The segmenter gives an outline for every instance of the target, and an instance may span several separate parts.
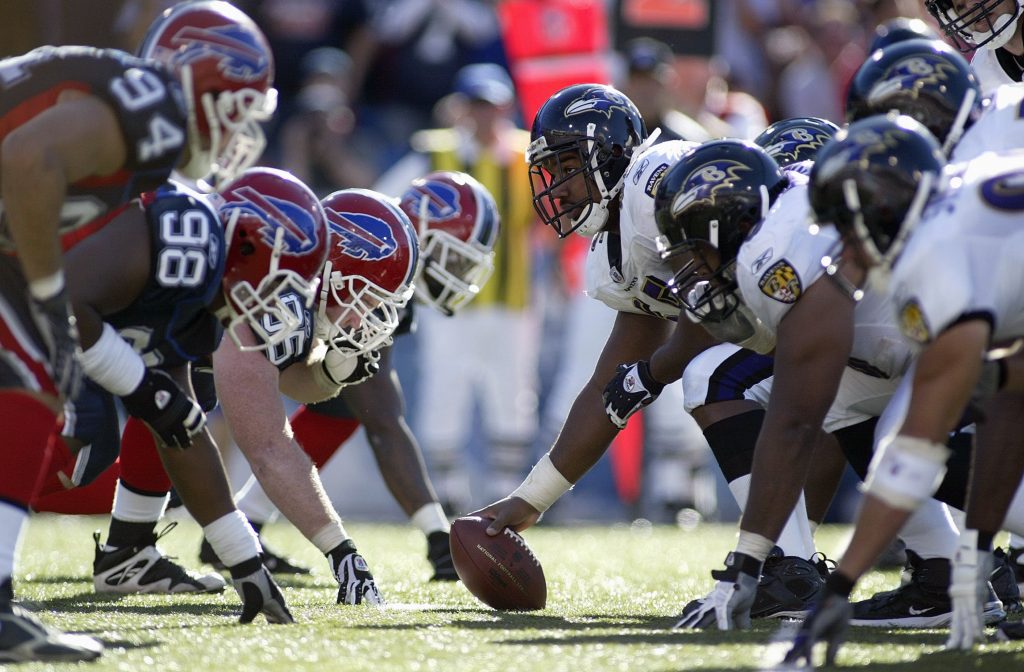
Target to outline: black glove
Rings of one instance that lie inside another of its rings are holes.
[[[148,369],[136,390],[122,398],[125,408],[129,414],[145,422],[166,446],[182,449],[188,448],[192,443],[192,437],[204,428],[206,421],[206,416],[196,402],[186,394],[166,372],[155,369]]]
[[[379,352],[375,350],[358,356],[356,367],[350,375],[340,382],[344,385],[355,385],[361,383],[374,376],[380,369],[379,361],[380,357]]]
[[[628,418],[637,411],[653,402],[665,387],[652,377],[647,360],[642,360],[634,363],[619,365],[616,374],[606,386],[602,394],[608,417],[613,424],[620,429],[625,428]]]
[[[67,295],[66,288],[62,289],[50,298],[40,300],[29,294],[29,305],[33,319],[47,347],[54,383],[65,399],[72,399],[76,397],[80,388],[83,374],[79,358],[81,351],[77,326]]]
[[[792,647],[784,658],[783,664],[789,668],[802,667],[813,668],[812,654],[815,643],[822,641],[827,643],[825,665],[830,666],[834,665],[836,656],[840,647],[845,640],[854,609],[847,598],[830,591],[826,590],[811,610],[794,639]]]

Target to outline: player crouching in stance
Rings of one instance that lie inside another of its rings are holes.
[[[849,618],[848,594],[890,539],[943,479],[949,454],[944,441],[974,396],[985,416],[979,423],[966,523],[952,567],[953,618],[947,648],[969,648],[984,637],[982,607],[992,562],[992,541],[1018,491],[1021,467],[1020,432],[1010,428],[1022,409],[1015,357],[1002,365],[990,361],[986,354],[995,344],[1024,335],[1016,287],[1020,285],[1019,220],[1023,205],[1016,190],[1008,189],[1024,170],[1021,160],[1013,155],[986,154],[974,161],[947,167],[942,189],[932,193],[943,167],[934,138],[920,126],[904,118],[873,117],[854,124],[823,155],[812,178],[812,202],[817,220],[823,225],[834,224],[843,238],[842,262],[855,270],[854,286],[889,284],[902,333],[921,347],[912,374],[905,379],[909,401],[900,408],[891,432],[884,434],[866,482],[866,499],[848,550],[830,582],[822,600],[803,625],[786,660],[791,663],[810,662],[814,642],[828,642],[827,659],[834,659]],[[943,283],[934,285],[936,268],[943,268]]]

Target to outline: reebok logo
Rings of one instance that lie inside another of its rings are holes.
[[[911,606],[912,607],[908,607],[908,613],[913,616],[920,615],[932,610],[932,607],[927,607],[919,609],[915,608]]]
[[[116,572],[107,577],[106,582],[109,585],[117,585],[129,581],[144,568],[146,564],[143,560],[127,567],[120,572]]]

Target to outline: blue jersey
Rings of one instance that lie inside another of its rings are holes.
[[[167,185],[143,197],[142,201],[151,241],[151,273],[144,289],[129,308],[104,317],[142,356],[147,367],[170,368],[194,361],[216,350],[223,331],[218,320],[205,308],[220,292],[225,263],[226,247],[222,228],[214,211],[198,194],[178,185]]]

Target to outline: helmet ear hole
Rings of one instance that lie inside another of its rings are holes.
[[[251,242],[245,241],[241,246],[239,251],[242,256],[252,256],[255,252],[255,246]]]

